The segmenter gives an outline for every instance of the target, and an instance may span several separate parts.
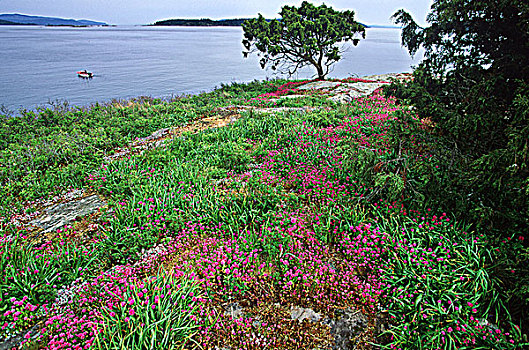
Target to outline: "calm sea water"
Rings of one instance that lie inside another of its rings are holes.
[[[21,26],[0,26],[0,103],[12,110],[23,108],[31,109],[55,100],[66,100],[75,105],[87,105],[97,101],[104,102],[116,98],[120,99],[141,96],[163,97],[207,91],[223,83],[243,82],[274,77],[273,72],[261,71],[256,56],[246,59],[242,58],[242,28],[155,27],[123,26],[100,28],[68,28]],[[410,67],[418,62],[420,54],[413,61],[400,46],[399,39],[400,31],[393,29],[368,29],[366,40],[347,51],[330,76],[339,77],[410,71]],[[94,72],[95,77],[89,81],[78,78],[75,72],[83,69]],[[314,73],[307,69],[293,78],[308,78]]]

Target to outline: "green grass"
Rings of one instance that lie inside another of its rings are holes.
[[[371,321],[356,341],[359,348],[369,348],[374,341],[387,348],[411,349],[497,347],[514,349],[523,338],[511,323],[500,280],[495,275],[495,248],[524,250],[518,241],[496,248],[484,234],[474,232],[442,212],[427,207],[430,190],[442,180],[442,167],[429,156],[428,132],[414,115],[403,111],[391,101],[378,97],[339,106],[317,93],[297,99],[254,99],[262,94],[283,95],[286,80],[229,85],[206,94],[169,101],[145,100],[132,104],[96,106],[86,110],[50,110],[6,120],[0,129],[4,134],[1,202],[6,219],[0,245],[0,266],[6,274],[0,280],[0,324],[6,324],[0,336],[20,332],[43,320],[45,326],[34,345],[73,347],[75,342],[101,349],[183,348],[224,346],[259,349],[259,338],[276,348],[328,346],[329,329],[317,323],[288,323],[281,311],[270,313],[269,305],[309,307],[331,318],[347,307],[362,309]],[[24,201],[58,193],[69,186],[81,187],[105,197],[110,205],[95,222],[97,230],[81,234],[77,225],[38,245],[9,221],[11,212],[36,210]],[[161,147],[106,162],[103,157],[113,149],[161,128],[181,126],[196,119],[225,113],[224,107],[239,106],[315,107],[259,113],[249,108],[232,113],[237,120],[223,127],[185,133],[169,140]],[[79,286],[70,304],[53,305],[59,289],[73,284]],[[225,305],[237,302],[248,308],[240,319],[234,320],[224,312]],[[379,334],[372,324],[383,315],[387,316],[386,333]],[[145,256],[153,247],[160,250],[155,257]]]

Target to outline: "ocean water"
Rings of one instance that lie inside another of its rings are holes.
[[[31,109],[56,101],[67,101],[72,105],[88,105],[92,103],[142,96],[165,97],[208,91],[223,83],[242,82],[275,77],[274,72],[260,69],[256,55],[244,59],[242,55],[242,28],[206,27],[154,27],[130,26],[80,28],[24,26],[0,26],[0,104],[14,111],[22,108]],[[419,53],[413,60],[400,45],[400,31],[396,29],[367,29],[367,38],[358,45],[347,50],[329,77],[344,77],[409,71],[423,57]],[[75,72],[83,69],[94,72],[94,78],[89,80],[78,78]],[[310,78],[315,73],[310,69],[305,69],[293,78]]]

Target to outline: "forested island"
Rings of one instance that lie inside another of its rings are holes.
[[[251,18],[224,19],[216,20],[205,18],[201,19],[172,19],[156,21],[152,26],[201,26],[205,27],[222,26],[238,27]],[[393,26],[381,26],[361,24],[367,28],[398,28]]]
[[[0,25],[20,25],[20,23],[17,23],[13,22],[0,19]]]
[[[208,18],[204,18],[202,19],[171,19],[158,21],[153,24],[153,26],[203,26],[207,27],[214,26],[242,26],[244,21],[248,20],[248,18],[230,19],[213,20]]]

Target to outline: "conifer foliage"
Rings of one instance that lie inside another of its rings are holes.
[[[261,68],[269,67],[282,73],[292,74],[302,67],[312,66],[316,69],[318,79],[324,79],[329,72],[332,65],[340,60],[346,42],[350,41],[356,46],[361,38],[365,38],[365,27],[354,20],[354,10],[338,11],[326,5],[316,6],[308,2],[304,1],[299,8],[294,6],[283,6],[279,14],[281,18],[268,21],[260,13],[258,18],[249,20],[243,23],[244,36],[243,43],[246,50],[242,53],[247,57],[250,52],[259,52]]]
[[[445,168],[437,181],[429,184],[430,191],[428,195],[438,206],[450,211],[461,220],[473,224],[474,228],[488,234],[490,241],[496,240],[501,247],[494,250],[495,275],[510,296],[506,301],[511,307],[511,312],[518,320],[527,319],[529,307],[529,248],[526,241],[516,250],[501,248],[504,243],[516,239],[523,243],[529,226],[529,1],[525,0],[434,0],[427,21],[429,25],[423,28],[417,24],[409,13],[401,9],[394,14],[395,23],[402,25],[402,42],[412,55],[423,47],[425,59],[414,72],[413,81],[403,84],[394,84],[385,92],[413,104],[420,116],[431,121],[435,132],[427,136],[437,138],[437,146],[430,149],[433,155]]]

